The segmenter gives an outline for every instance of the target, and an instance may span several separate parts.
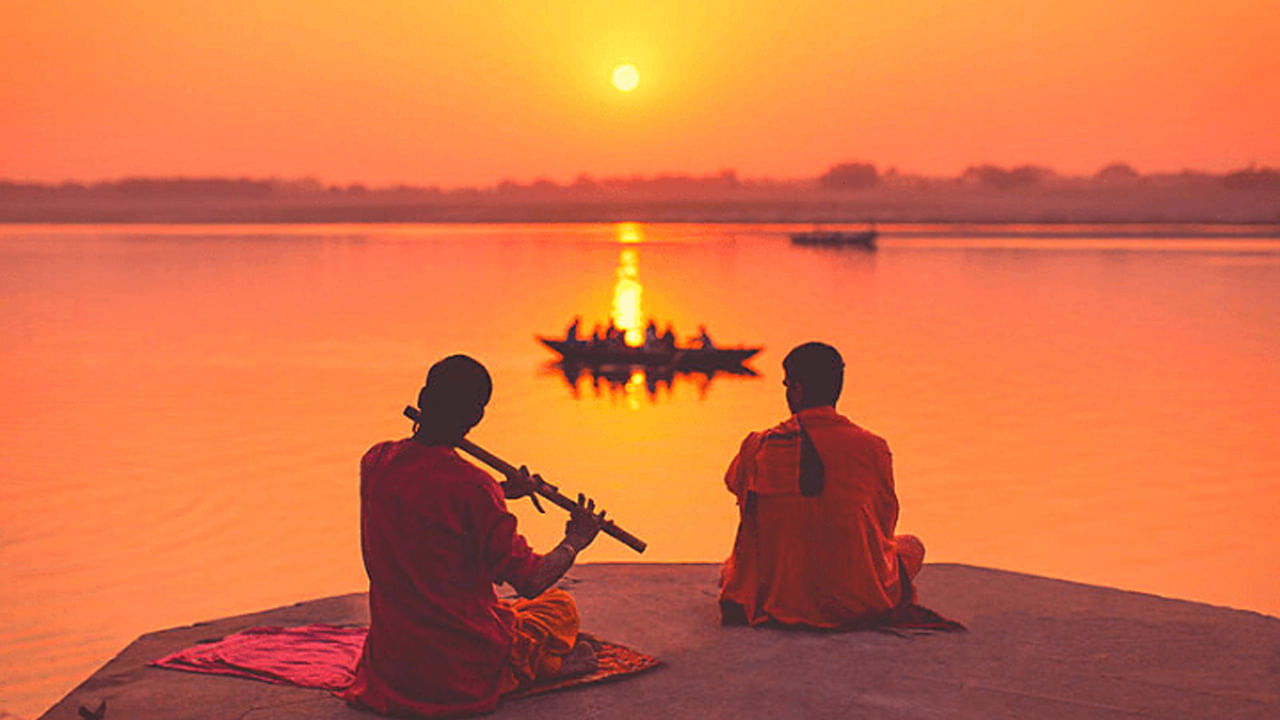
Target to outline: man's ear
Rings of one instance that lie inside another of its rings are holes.
[[[481,404],[473,407],[472,411],[468,419],[468,429],[475,426],[483,419],[485,411],[485,406]]]

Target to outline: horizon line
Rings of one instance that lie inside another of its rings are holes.
[[[928,180],[954,180],[963,178],[967,173],[989,170],[1035,172],[1045,179],[1087,180],[1096,179],[1108,170],[1138,178],[1190,176],[1221,177],[1244,173],[1280,173],[1280,168],[1256,162],[1221,171],[1192,167],[1169,170],[1142,171],[1125,161],[1109,162],[1092,173],[1061,173],[1051,166],[1027,162],[1007,165],[991,162],[970,163],[956,174],[935,174],[901,171],[895,165],[882,169],[874,163],[865,161],[845,161],[832,164],[824,172],[807,176],[740,175],[734,167],[706,173],[667,170],[649,174],[636,172],[627,174],[595,175],[585,172],[576,173],[572,178],[559,180],[543,174],[523,181],[503,176],[485,183],[455,184],[403,181],[335,181],[312,175],[269,174],[265,175],[192,173],[121,174],[109,177],[44,180],[0,176],[0,184],[55,187],[79,185],[89,187],[140,181],[163,182],[202,181],[223,181],[303,185],[319,185],[327,188],[360,187],[376,190],[433,189],[443,191],[457,191],[523,187],[552,186],[562,188],[593,184],[648,182],[667,180],[724,180],[739,184],[798,184],[818,181],[837,168],[859,166],[871,168],[876,179],[893,178]]]

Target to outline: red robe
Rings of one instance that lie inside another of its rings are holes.
[[[732,555],[724,565],[720,598],[727,616],[754,625],[766,623],[832,628],[874,621],[901,601],[899,557],[903,558],[908,576],[917,573],[923,560],[924,546],[913,536],[894,536],[899,507],[895,492],[890,451],[885,440],[861,428],[828,406],[804,410],[772,429],[749,434],[727,472],[724,482],[739,502],[740,524]],[[825,485],[818,496],[805,496],[798,487],[801,452],[801,421],[825,467]]]
[[[493,583],[521,584],[530,578],[540,559],[516,530],[516,518],[508,511],[500,488],[491,476],[463,459],[450,447],[424,446],[409,439],[378,444],[367,452],[361,463],[361,521],[363,556],[369,580],[370,628],[353,684],[343,695],[351,704],[385,714],[410,714],[429,717],[486,712],[496,708],[511,649],[515,620],[512,610],[496,599]]]

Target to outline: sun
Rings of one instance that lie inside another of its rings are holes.
[[[638,85],[639,79],[639,75],[637,70],[634,65],[628,64],[623,64],[615,68],[612,77],[613,83],[617,89],[623,92],[628,92],[634,89]]]

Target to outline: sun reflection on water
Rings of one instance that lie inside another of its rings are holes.
[[[642,397],[646,395],[646,378],[644,370],[637,368],[633,369],[629,378],[624,387],[625,396],[628,408],[632,410],[637,410],[640,406]]]
[[[549,363],[544,371],[549,374],[561,375],[573,398],[579,400],[594,398],[633,410],[658,403],[659,398],[676,399],[678,388],[693,389],[690,399],[704,400],[714,377],[757,378],[757,373],[749,368],[679,368],[672,362],[647,364],[621,359],[591,363],[573,360]],[[643,286],[639,279],[639,246],[647,242],[644,225],[633,222],[624,222],[613,225],[617,245],[621,246],[616,267],[609,323],[622,332],[623,342],[631,348],[644,347],[646,327],[650,320],[643,310]],[[607,342],[598,324],[590,337],[595,342]]]
[[[626,244],[636,244],[645,242],[646,238],[642,224],[631,222],[617,223],[616,229],[619,243]]]
[[[634,249],[625,249],[620,254],[615,283],[611,316],[614,324],[625,332],[625,341],[628,346],[637,347],[643,344],[643,316],[641,307],[643,287],[638,279],[638,252]]]

